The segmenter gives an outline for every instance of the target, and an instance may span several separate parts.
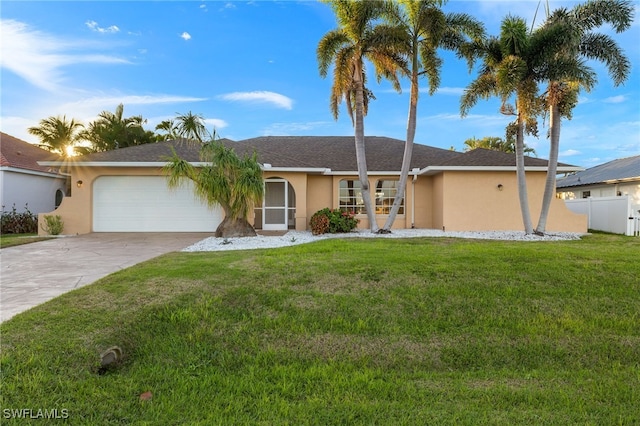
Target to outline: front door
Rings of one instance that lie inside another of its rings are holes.
[[[288,182],[283,179],[269,179],[265,181],[265,192],[263,204],[262,227],[263,230],[288,230],[288,219],[287,221],[289,200],[288,199]]]

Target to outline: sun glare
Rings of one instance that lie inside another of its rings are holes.
[[[75,153],[75,148],[72,146],[67,146],[66,149],[66,156],[68,157],[72,157],[77,155],[76,151]]]

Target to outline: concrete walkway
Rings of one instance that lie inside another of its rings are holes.
[[[85,235],[64,237],[28,244],[0,249],[0,322],[5,321],[17,314],[56,297],[68,291],[84,286],[112,273],[166,253],[182,249],[212,235],[208,233],[95,233]]]

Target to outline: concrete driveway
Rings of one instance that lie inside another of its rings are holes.
[[[85,235],[64,237],[18,246],[0,249],[0,322],[7,320],[15,315],[69,291],[91,283],[109,274],[166,253],[182,249],[212,235],[209,233],[94,233]]]

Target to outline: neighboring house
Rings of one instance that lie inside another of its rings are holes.
[[[50,212],[56,208],[62,201],[67,192],[66,177],[58,172],[58,167],[38,165],[38,161],[55,161],[60,157],[34,145],[13,137],[4,133],[0,133],[0,198],[3,211],[11,211],[15,205],[16,211],[21,212],[25,211],[25,205],[33,213],[41,213]]]
[[[577,199],[593,197],[607,197],[629,195],[632,199],[633,204],[640,205],[640,155],[611,161],[558,179],[556,185],[558,196],[564,199]]]
[[[190,183],[177,190],[167,190],[167,180],[161,170],[173,147],[181,157],[197,165],[200,161],[198,147],[187,143],[168,141],[76,157],[68,162],[40,162],[50,166],[65,166],[65,171],[71,175],[72,197],[66,198],[56,213],[62,216],[66,233],[113,232],[174,232],[197,231],[213,232],[223,217],[219,208],[210,209],[194,197]],[[418,144],[414,146],[410,177],[403,206],[392,228],[425,228],[451,231],[480,230],[523,230],[518,197],[514,155],[481,149],[463,153]],[[308,229],[311,216],[321,208],[341,208],[355,212],[361,220],[360,228],[369,227],[360,195],[353,137],[262,137],[238,141],[222,140],[240,155],[255,153],[263,168],[266,192],[263,205],[256,208],[254,220],[255,228],[265,230]],[[383,137],[366,137],[369,178],[379,226],[383,225],[395,194],[404,150],[404,141]],[[535,216],[540,210],[547,168],[547,160],[526,157],[526,165],[531,211]],[[582,232],[587,230],[586,216],[571,213],[561,200],[553,199],[547,230]],[[570,172],[582,169],[560,163],[559,172]]]
[[[631,236],[640,234],[640,155],[619,159],[578,172],[557,180],[557,193],[559,197],[565,200],[569,209],[577,213],[587,214],[588,220],[588,225],[590,229],[623,234]]]

